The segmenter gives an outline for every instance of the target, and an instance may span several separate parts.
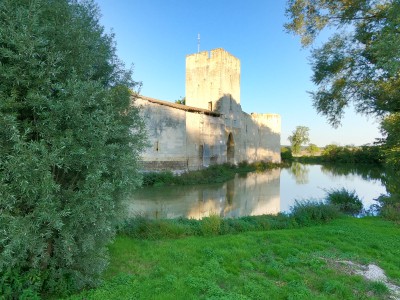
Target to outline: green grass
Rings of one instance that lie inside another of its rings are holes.
[[[142,240],[120,235],[110,247],[111,263],[104,277],[105,281],[102,286],[71,297],[70,299],[386,299],[389,291],[380,283],[368,282],[359,276],[347,274],[337,266],[337,260],[350,260],[361,264],[374,263],[381,267],[395,284],[400,285],[400,227],[394,223],[375,217],[360,218],[345,217],[334,220],[328,224],[298,229],[263,231],[217,236],[195,236],[177,239]]]
[[[118,233],[133,238],[153,240],[167,238],[181,238],[191,236],[204,236],[234,234],[250,231],[260,231],[282,229],[289,229],[326,223],[341,216],[342,215],[337,206],[322,202],[310,201],[296,201],[295,205],[291,208],[291,213],[280,213],[275,215],[246,216],[238,218],[223,218],[217,215],[212,215],[199,220],[183,218],[171,219],[152,219],[140,216],[127,219],[120,223],[118,227]]]

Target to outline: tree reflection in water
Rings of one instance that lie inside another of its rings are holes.
[[[355,175],[359,176],[365,180],[382,180],[387,172],[383,166],[372,164],[357,164],[341,163],[343,164],[337,163],[339,164],[327,164],[321,165],[321,172],[328,176],[342,176]]]
[[[309,181],[309,168],[307,165],[296,162],[293,162],[288,170],[288,172],[292,175],[295,180],[297,184],[307,184]]]

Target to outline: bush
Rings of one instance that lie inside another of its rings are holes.
[[[378,202],[378,209],[379,215],[386,219],[393,221],[400,222],[400,195],[396,194],[394,195],[382,195],[376,199]]]
[[[281,150],[281,160],[284,161],[289,161],[293,160],[293,158],[292,151],[290,147],[282,147]]]
[[[337,190],[331,190],[327,192],[326,201],[330,204],[334,205],[342,212],[346,214],[352,215],[356,215],[362,212],[363,206],[362,202],[356,194],[355,191],[349,191],[344,188]]]
[[[48,293],[79,289],[97,284],[108,263],[107,246],[115,234],[115,223],[120,216],[118,209],[122,203],[140,183],[138,171],[138,157],[144,146],[144,123],[137,108],[132,105],[132,90],[135,86],[130,73],[118,59],[112,33],[108,36],[99,22],[99,12],[94,1],[43,0],[16,1],[12,0],[0,0],[0,7],[0,70],[0,283],[9,282],[15,299],[31,296],[37,291]]]
[[[248,162],[247,160],[243,161],[238,163],[238,167],[239,169],[243,169],[245,170],[251,168],[251,166]]]
[[[0,299],[24,299],[39,300],[43,282],[44,281],[39,271],[33,270],[28,270],[25,272],[21,270],[8,268],[2,275],[0,279]]]
[[[272,169],[275,165],[274,163],[263,161],[257,161],[259,162],[255,162],[252,164],[251,165],[255,170],[255,171],[259,172],[263,172],[267,170]]]
[[[305,150],[309,153],[309,154],[313,156],[320,153],[321,150],[320,149],[317,145],[311,143],[308,147],[307,146]]]
[[[362,147],[347,146],[327,145],[322,152],[321,160],[327,162],[350,163],[365,163],[382,164],[384,161],[384,153],[381,146],[360,146]]]
[[[175,181],[173,173],[169,171],[165,171],[167,172],[149,172],[143,173],[142,187],[143,186],[160,186],[173,184]]]
[[[339,217],[340,215],[339,209],[335,205],[327,204],[321,201],[309,201],[311,200],[303,201],[298,201],[296,200],[294,205],[291,209],[290,215],[295,221],[298,225],[302,226],[306,226],[323,223],[334,219]]]
[[[183,218],[167,220],[169,219],[156,220],[158,219],[151,219],[140,216],[136,216],[138,217],[127,219],[121,224],[120,224],[118,229],[119,233],[125,234],[133,238],[146,239],[174,238],[178,238],[186,236],[198,235],[199,230],[198,225],[196,220],[183,219]]]
[[[220,216],[213,214],[208,217],[202,219],[201,224],[201,230],[202,234],[206,236],[209,235],[218,235],[220,234],[222,219]]]

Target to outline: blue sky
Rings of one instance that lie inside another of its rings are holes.
[[[318,115],[312,105],[312,101],[307,91],[316,90],[310,78],[312,74],[308,59],[310,55],[309,49],[301,49],[299,38],[285,32],[283,26],[286,21],[285,12],[286,0],[204,0],[199,1],[183,0],[97,0],[102,16],[100,21],[108,33],[114,32],[118,56],[128,66],[134,65],[134,80],[142,82],[141,94],[151,97],[172,102],[185,95],[185,56],[197,52],[197,34],[201,36],[200,51],[223,48],[241,60],[241,108],[246,112],[271,113],[281,114],[282,122],[281,144],[289,144],[287,138],[298,125],[310,127],[310,142],[321,146],[333,143],[341,145],[361,145],[372,142],[381,136],[378,123],[374,118],[357,115],[351,108],[347,110],[341,127],[334,129],[327,123],[325,117]]]

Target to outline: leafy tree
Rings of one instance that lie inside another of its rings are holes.
[[[314,155],[320,152],[320,148],[317,145],[310,143],[308,147],[307,146],[306,150],[310,155]]]
[[[293,131],[291,136],[288,137],[289,142],[290,141],[293,154],[299,154],[301,150],[301,146],[309,142],[309,128],[304,126],[297,126],[295,130]]]
[[[288,0],[287,15],[290,19],[290,23],[286,24],[287,31],[300,35],[304,46],[311,45],[316,37],[324,28],[329,27],[334,33],[322,47],[312,51],[313,82],[318,86],[318,90],[312,93],[314,105],[318,112],[326,116],[333,126],[338,126],[343,115],[344,108],[353,104],[357,112],[376,116],[383,120],[382,128],[387,137],[388,156],[392,163],[400,167],[400,154],[398,130],[400,122],[400,23],[400,0],[339,0],[335,1],[315,0]]]
[[[387,164],[395,169],[396,172],[400,173],[400,112],[390,114],[383,120],[382,125],[383,130],[387,133],[386,144],[387,151],[386,152],[386,156]]]
[[[186,105],[186,97],[181,97],[181,98],[175,101],[175,103],[179,104]]]
[[[114,225],[118,215],[120,204],[141,181],[137,171],[137,160],[144,143],[143,123],[136,108],[131,105],[131,88],[135,87],[130,74],[117,59],[112,35],[107,35],[99,24],[99,14],[96,5],[91,1],[59,0],[1,0],[0,5],[0,233],[0,294],[7,298],[34,298],[39,291],[57,292],[77,289],[97,283],[99,275],[107,264],[106,245],[114,235]]]

